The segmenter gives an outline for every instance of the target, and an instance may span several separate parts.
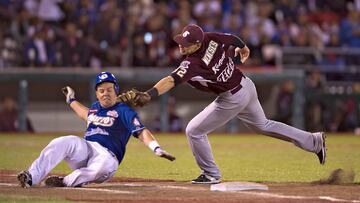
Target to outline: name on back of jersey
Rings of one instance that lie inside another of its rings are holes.
[[[92,124],[97,125],[106,126],[104,127],[109,127],[113,125],[115,120],[115,118],[108,116],[110,117],[106,117],[98,116],[94,114],[89,114],[88,117],[88,121],[87,119],[88,125],[92,123]]]
[[[209,65],[215,53],[218,46],[218,43],[214,42],[216,41],[211,40],[209,43],[209,44],[206,50],[205,54],[202,58],[202,61],[207,65]]]

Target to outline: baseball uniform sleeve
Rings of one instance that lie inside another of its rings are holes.
[[[123,119],[125,127],[127,128],[131,135],[135,136],[133,137],[138,137],[138,136],[145,127],[144,126],[140,121],[140,120],[136,112],[129,108],[123,113]]]
[[[174,70],[171,74],[171,75],[174,79],[176,85],[186,82],[192,78],[193,77],[197,75],[197,74],[195,70],[197,69],[192,66],[197,66],[196,61],[194,60],[190,57],[189,57],[182,61],[178,68]]]
[[[215,41],[217,41],[227,46],[231,46],[230,45],[237,47],[242,48],[245,46],[245,43],[238,37],[234,35],[226,33],[209,32],[211,33],[208,34],[210,38],[215,39]]]

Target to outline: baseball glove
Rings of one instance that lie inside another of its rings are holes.
[[[148,103],[151,99],[151,96],[146,92],[141,92],[134,88],[131,90],[121,94],[117,97],[117,102],[122,102],[132,107],[141,107]]]
[[[142,107],[148,103],[150,102],[151,98],[151,96],[146,92],[139,92],[138,90],[134,89],[131,90],[135,92],[135,97],[134,101],[136,105]]]
[[[135,98],[136,94],[133,88],[132,90],[130,90],[117,96],[117,102],[121,102],[125,103],[131,107],[135,107],[137,106],[135,102]]]

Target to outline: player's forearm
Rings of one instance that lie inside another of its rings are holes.
[[[173,88],[175,86],[174,79],[172,76],[167,76],[162,79],[157,83],[156,83],[154,87],[145,92],[149,95],[150,95],[150,98],[153,99],[156,97],[161,95],[167,92]]]
[[[138,138],[147,146],[149,146],[149,145],[152,141],[156,141],[152,134],[148,129],[143,129]]]
[[[164,78],[159,81],[159,82],[153,87],[157,89],[158,93],[158,95],[161,95],[167,92],[173,88],[175,86],[174,79],[172,76],[168,76]]]
[[[144,142],[144,144],[150,148],[157,156],[167,159],[170,161],[174,161],[176,158],[172,155],[161,148],[159,144],[153,136],[151,132],[149,130],[145,129],[139,134],[139,139]]]
[[[73,101],[70,105],[70,106],[77,115],[86,122],[87,120],[87,115],[89,110],[90,109],[86,107],[79,102],[77,101]]]

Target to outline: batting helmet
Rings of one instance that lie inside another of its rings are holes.
[[[112,73],[108,72],[103,72],[99,73],[96,77],[95,86],[95,90],[96,90],[98,85],[104,82],[110,82],[114,84],[114,86],[116,94],[119,94],[119,86],[115,77]]]

